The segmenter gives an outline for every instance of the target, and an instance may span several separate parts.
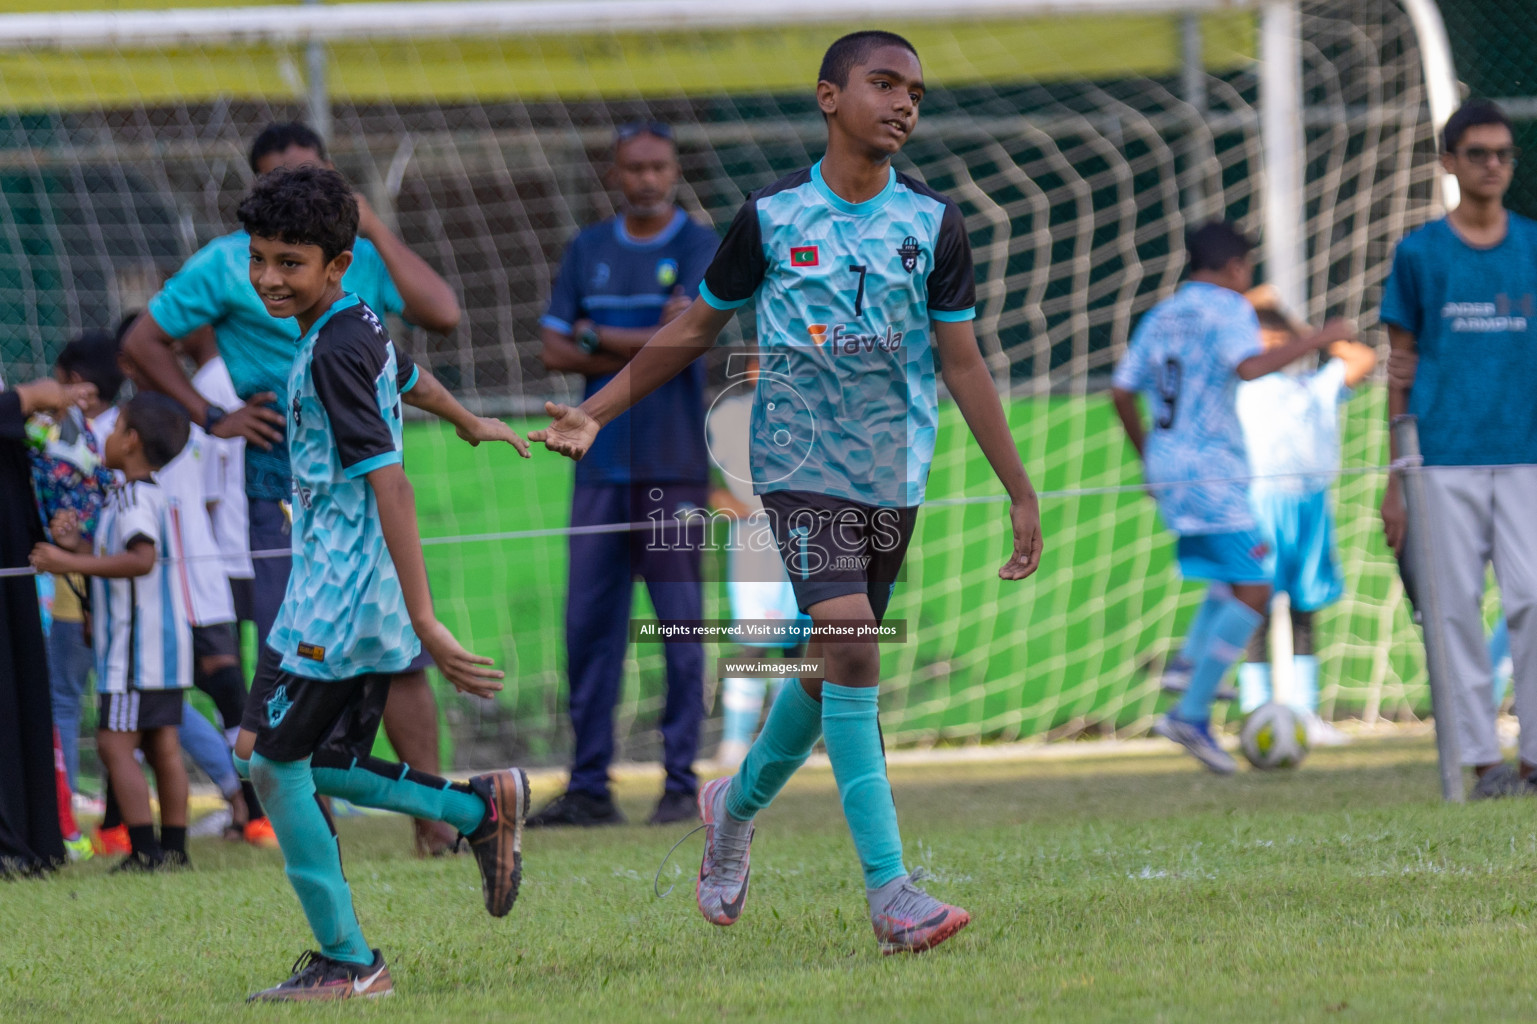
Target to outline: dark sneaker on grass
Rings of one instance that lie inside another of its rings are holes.
[[[160,869],[162,862],[162,858],[153,857],[137,851],[131,853],[112,868],[110,874],[150,873]]]
[[[924,952],[949,939],[970,923],[970,916],[964,909],[943,903],[925,892],[914,883],[911,876],[904,877],[867,893],[871,908],[871,921],[883,955]]]
[[[648,820],[649,825],[665,825],[694,819],[697,814],[697,795],[667,791],[662,795],[655,810]]]
[[[557,797],[538,812],[527,819],[528,827],[588,827],[626,824],[626,819],[610,797],[595,797],[585,793],[572,791]]]
[[[373,963],[365,966],[335,960],[315,951],[307,951],[300,956],[292,968],[292,976],[281,984],[251,995],[247,1002],[274,1001],[331,1001],[353,998],[379,998],[394,993],[388,968],[379,951],[375,948]]]
[[[703,916],[714,925],[729,926],[739,918],[746,898],[750,877],[750,847],[754,833],[752,822],[736,822],[727,815],[724,798],[731,782],[730,777],[713,780],[702,789],[698,797],[698,813],[705,826],[705,844],[696,892],[697,903]]]
[[[470,789],[485,799],[488,810],[485,818],[472,834],[466,836],[482,876],[484,903],[489,914],[499,918],[508,913],[517,897],[521,880],[521,839],[529,797],[529,782],[522,769],[512,768],[502,771],[474,777],[469,780]]]
[[[1521,778],[1516,766],[1503,762],[1477,778],[1470,795],[1471,800],[1495,799],[1507,797],[1533,795],[1534,789],[1530,782]]]
[[[1214,773],[1228,775],[1236,771],[1237,765],[1233,758],[1218,746],[1210,734],[1208,725],[1189,723],[1168,714],[1157,720],[1153,726],[1153,732],[1181,745],[1204,766]]]

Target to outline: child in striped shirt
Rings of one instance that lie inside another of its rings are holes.
[[[191,684],[193,653],[184,577],[165,561],[171,534],[166,498],[152,476],[186,447],[189,430],[188,416],[179,404],[158,393],[140,393],[125,406],[104,446],[104,463],[124,474],[125,482],[111,493],[98,521],[93,543],[84,541],[75,515],[61,512],[50,525],[55,544],[38,544],[30,561],[40,571],[91,576],[99,701],[98,749],[130,835],[131,853],[113,871],[142,871],[189,866],[185,850],[188,781],[177,737],[185,691]],[[155,836],[147,783],[133,756],[141,747],[153,769],[161,806],[161,835]]]

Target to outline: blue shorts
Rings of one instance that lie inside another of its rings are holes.
[[[1251,502],[1260,532],[1274,552],[1275,569],[1273,584],[1276,591],[1288,593],[1293,609],[1307,612],[1316,611],[1339,600],[1343,593],[1343,581],[1335,558],[1334,523],[1327,491],[1303,494],[1252,494]]]
[[[1236,584],[1270,584],[1274,573],[1270,549],[1259,532],[1253,529],[1223,533],[1182,535],[1178,537],[1176,549],[1177,564],[1184,578]]]

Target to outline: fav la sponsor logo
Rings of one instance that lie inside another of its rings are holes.
[[[829,347],[834,354],[847,355],[877,351],[892,352],[900,349],[904,333],[900,330],[895,330],[889,326],[882,331],[867,333],[861,332],[858,324],[853,327],[843,324],[829,326],[825,324],[807,324],[807,333],[817,347]]]
[[[792,267],[801,268],[815,267],[819,265],[819,254],[817,245],[791,247],[790,260]]]

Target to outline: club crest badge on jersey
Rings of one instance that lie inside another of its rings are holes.
[[[901,261],[901,265],[904,270],[910,273],[915,271],[921,251],[917,239],[909,234],[903,241],[896,251]]]
[[[297,430],[302,428],[301,404],[298,397],[294,395],[291,405],[291,409],[294,427]]]
[[[678,262],[671,258],[660,260],[656,267],[656,279],[659,286],[666,288],[674,287],[678,279]]]
[[[270,728],[276,728],[281,722],[291,708],[293,703],[289,696],[285,685],[279,685],[266,702],[268,724]]]
[[[611,272],[609,264],[605,262],[601,262],[595,267],[592,280],[592,288],[599,289],[607,285],[610,278]]]

